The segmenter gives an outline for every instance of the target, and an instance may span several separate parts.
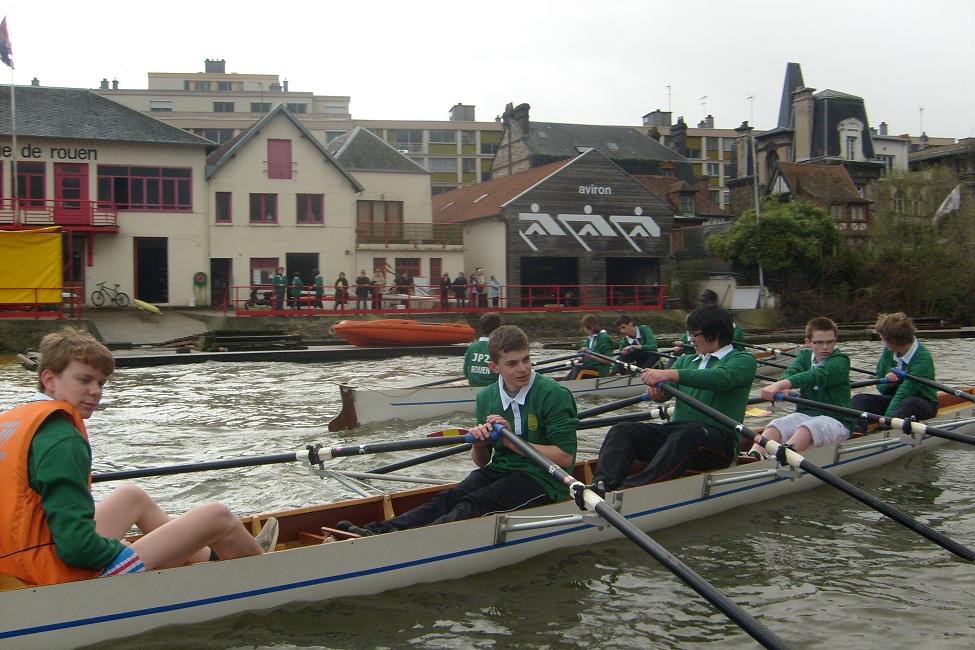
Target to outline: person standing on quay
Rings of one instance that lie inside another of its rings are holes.
[[[439,286],[440,290],[440,301],[442,310],[446,310],[449,305],[449,296],[451,285],[451,279],[448,273],[444,272],[441,278]]]
[[[297,310],[301,308],[301,302],[303,286],[303,282],[298,272],[295,270],[291,283],[290,296],[292,304],[292,308]]]
[[[274,288],[275,299],[274,304],[275,309],[280,310],[284,308],[286,290],[287,288],[288,282],[284,267],[279,267],[272,279],[272,284]]]
[[[334,284],[336,309],[344,309],[348,301],[348,288],[349,284],[344,272],[340,272],[338,278]]]
[[[367,309],[371,291],[370,284],[370,279],[366,273],[365,269],[360,269],[360,275],[355,279],[356,287],[356,309],[361,310]]]
[[[493,307],[496,308],[500,307],[501,284],[494,275],[491,275],[488,285],[489,296]]]
[[[316,308],[321,309],[323,308],[324,280],[323,276],[320,274],[318,269],[314,269],[313,273],[315,274],[313,281],[315,293],[315,300],[314,304]]]

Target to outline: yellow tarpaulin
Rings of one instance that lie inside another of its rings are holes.
[[[62,235],[59,227],[32,230],[10,231],[0,231],[0,303],[60,303],[62,282]]]

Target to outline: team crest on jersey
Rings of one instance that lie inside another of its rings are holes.
[[[537,418],[534,413],[528,414],[527,422],[527,426],[529,430],[533,432],[537,431],[538,426],[538,422]]]

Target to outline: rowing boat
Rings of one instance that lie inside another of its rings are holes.
[[[331,331],[357,347],[386,346],[402,346],[447,345],[470,342],[476,338],[474,329],[465,323],[436,323],[399,319],[379,319],[375,320],[343,320],[332,326]]]
[[[477,392],[482,388],[469,386],[405,387],[388,387],[366,388],[348,384],[339,384],[342,409],[328,424],[329,431],[339,431],[352,429],[365,424],[395,419],[408,420],[431,418],[454,412],[473,414]],[[637,395],[646,390],[646,386],[638,376],[617,375],[605,377],[581,379],[560,382],[577,398],[604,397],[615,399]],[[419,381],[414,376],[411,381]]]
[[[619,537],[620,533],[596,515],[580,512],[572,501],[527,510],[376,536],[325,543],[327,531],[344,518],[359,523],[385,518],[417,505],[443,487],[424,488],[277,513],[282,533],[276,551],[266,555],[107,578],[30,588],[0,581],[0,645],[7,647],[73,647],[133,635],[164,625],[198,623],[242,612],[278,607],[288,603],[364,595],[421,583],[454,579],[521,562],[554,549],[596,543]],[[822,485],[814,476],[777,466],[772,459],[611,493],[607,498],[626,518],[647,532]],[[943,438],[883,431],[803,452],[808,459],[840,477],[874,468],[916,451],[945,443]],[[932,424],[961,433],[975,433],[975,406],[954,396],[941,395],[942,407]],[[578,464],[575,473],[580,480],[591,480],[593,461]],[[243,519],[255,532],[270,514]]]

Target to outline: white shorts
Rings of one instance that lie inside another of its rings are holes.
[[[813,441],[813,446],[821,446],[835,443],[849,438],[849,432],[845,426],[837,420],[828,416],[813,416],[802,413],[795,412],[771,421],[768,426],[776,427],[781,434],[784,442],[788,442],[798,427],[803,426],[810,430]]]

